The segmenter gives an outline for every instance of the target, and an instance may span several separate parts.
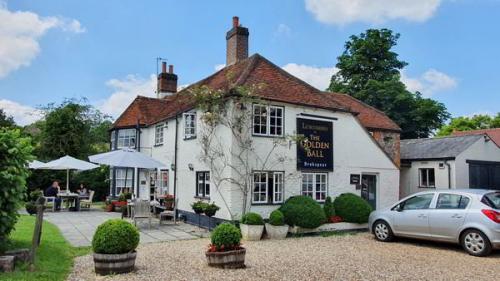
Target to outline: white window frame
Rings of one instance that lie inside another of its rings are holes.
[[[196,127],[197,119],[196,112],[187,112],[183,114],[184,122],[184,139],[191,139],[196,138]]]
[[[112,132],[111,130],[111,134],[110,138],[111,138],[110,142],[111,146],[111,150],[115,150],[116,149],[115,144],[116,146],[116,132],[114,129]]]
[[[163,124],[159,124],[155,126],[155,145],[163,145],[164,139],[164,131],[165,125]]]
[[[273,172],[273,203],[281,203],[285,200],[283,200],[284,194],[284,173],[282,172]]]
[[[168,192],[169,180],[169,170],[167,169],[160,169],[157,174],[157,180],[158,186],[161,190],[163,193]],[[162,176],[166,174],[166,181],[164,181],[164,176]]]
[[[252,185],[252,203],[256,203],[260,204],[267,203],[268,201],[269,173],[264,171],[255,171],[257,172],[253,172],[252,177],[253,178]],[[258,194],[259,200],[255,200],[255,195]],[[260,175],[259,177],[259,181],[256,181],[256,175]],[[264,181],[262,181],[262,175],[266,176],[265,177]],[[264,200],[261,200],[262,195],[264,195]],[[255,190],[258,188],[258,191]]]
[[[267,105],[259,104],[253,104],[252,109],[252,134],[258,136],[281,137],[284,135],[284,107],[280,106]],[[280,133],[271,133],[271,128],[273,128],[276,130],[280,129]],[[271,113],[274,109],[274,113],[281,112],[280,116],[277,115],[271,116]],[[256,115],[256,109],[260,107],[260,111]],[[256,132],[256,125],[260,128],[259,132]],[[271,123],[271,119],[276,120],[274,125]],[[277,125],[279,119],[282,124]],[[258,118],[258,123],[257,125],[256,118]]]
[[[133,129],[122,129],[118,130],[117,135],[118,133],[117,142],[117,149],[126,148],[136,148],[137,143],[136,136],[136,129],[131,128]]]
[[[210,196],[210,172],[208,171],[200,171],[196,172],[196,197],[205,198],[209,198]],[[202,178],[200,180],[200,176],[201,174]]]
[[[254,171],[252,174],[252,204],[276,204],[284,202],[284,172],[274,171]],[[257,175],[260,175],[259,178],[260,181],[255,181]],[[262,181],[262,175],[265,175],[264,181]],[[258,195],[259,200],[255,200],[257,194]],[[269,184],[272,178],[272,186]],[[261,198],[264,194],[264,200]],[[273,188],[270,191],[269,188]]]
[[[302,195],[309,196],[315,200],[319,202],[324,202],[326,199],[328,191],[328,173],[302,173],[302,177],[301,192]],[[307,184],[307,186],[304,185]]]
[[[420,168],[418,169],[419,183],[419,187],[424,188],[435,188],[436,174],[435,169],[433,168]],[[431,186],[430,182],[429,177],[430,174],[429,171],[432,170],[434,175],[434,182]],[[425,184],[423,181],[423,174],[421,173],[425,173],[426,175],[427,182]]]
[[[114,178],[116,190],[116,194],[120,194],[122,189],[125,188],[129,188],[130,191],[134,190],[133,189],[134,173],[134,169],[132,168],[115,168],[115,178]],[[126,184],[125,181],[125,175],[127,176],[126,179]],[[128,169],[128,172],[125,171]]]

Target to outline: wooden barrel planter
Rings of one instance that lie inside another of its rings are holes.
[[[238,250],[219,252],[211,252],[207,251],[206,253],[207,261],[209,266],[223,268],[228,269],[241,268],[245,268],[245,259],[246,249],[242,248]]]
[[[95,272],[100,275],[104,275],[126,273],[131,272],[135,266],[135,262],[137,253],[135,251],[130,253],[120,254],[102,254],[94,253],[93,255],[95,267]]]

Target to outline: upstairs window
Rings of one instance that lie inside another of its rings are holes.
[[[261,136],[283,136],[283,107],[275,106],[268,106],[264,105],[254,104],[252,112],[253,130],[253,134]]]
[[[123,129],[118,131],[117,147],[118,149],[125,148],[136,148],[136,130],[134,129]]]
[[[164,124],[160,124],[155,126],[155,145],[162,145],[164,140]]]
[[[419,169],[419,180],[420,182],[419,186],[425,188],[434,188],[435,186],[435,173],[434,168],[423,168]]]
[[[184,139],[189,139],[196,138],[196,113],[194,112],[190,112],[188,113],[184,113]]]

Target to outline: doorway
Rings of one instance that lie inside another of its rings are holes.
[[[376,195],[377,181],[377,175],[364,174],[362,175],[361,184],[361,197],[367,201],[372,207],[375,211],[376,207],[376,199],[377,193]]]

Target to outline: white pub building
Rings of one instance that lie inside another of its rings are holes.
[[[308,195],[322,203],[327,196],[335,197],[342,193],[350,192],[363,196],[375,209],[387,206],[399,199],[399,127],[383,113],[347,95],[320,91],[288,73],[259,54],[248,56],[249,30],[240,25],[236,16],[232,27],[226,34],[227,47],[226,67],[177,93],[177,77],[171,66],[162,65],[162,71],[158,76],[158,91],[157,98],[138,96],[115,122],[111,131],[112,149],[133,148],[162,162],[165,166],[157,170],[139,170],[138,178],[133,177],[134,169],[112,168],[110,196],[117,196],[127,187],[139,198],[153,200],[162,195],[171,194],[178,199],[178,214],[189,222],[199,221],[190,207],[192,203],[199,200],[214,202],[221,207],[215,217],[220,220],[239,219],[244,211],[257,212],[266,217],[289,197],[299,195]],[[230,128],[222,126],[217,128],[214,140],[219,142],[218,146],[227,157],[208,165],[202,156],[204,124],[200,118],[204,113],[198,108],[189,92],[194,87],[205,86],[215,90],[225,89],[230,91],[238,86],[265,85],[257,92],[261,103],[237,104],[228,100],[229,113],[240,110],[247,114],[251,123],[248,136],[252,143],[252,149],[244,163],[234,155],[240,148]],[[306,136],[307,142],[292,142],[287,136]],[[247,189],[241,189],[241,182],[246,183]]]

